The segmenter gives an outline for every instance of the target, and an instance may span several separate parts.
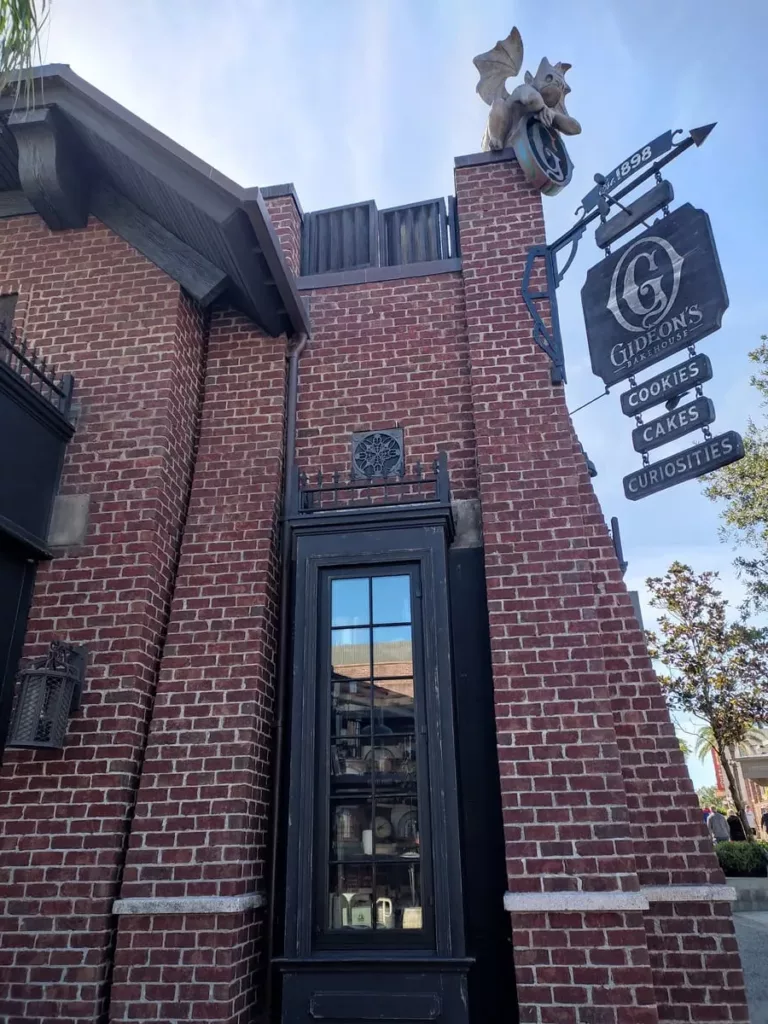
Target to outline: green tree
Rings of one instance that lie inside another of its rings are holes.
[[[40,62],[40,51],[39,44],[40,34],[48,14],[51,0],[0,0],[0,89],[4,88],[10,79],[16,77],[17,88],[21,88],[23,77],[19,73]]]
[[[733,802],[744,824],[747,837],[751,835],[731,759],[731,751],[747,738],[755,725],[768,723],[768,631],[747,624],[742,620],[728,621],[727,602],[715,585],[719,575],[714,572],[695,573],[689,566],[674,561],[664,577],[650,578],[646,582],[651,594],[651,605],[661,610],[657,631],[647,633],[650,655],[667,670],[659,679],[671,708],[692,715],[706,723],[712,731],[712,741],[723,768]]]
[[[700,761],[704,761],[716,747],[715,737],[711,726],[705,725],[700,728],[697,733],[695,747],[695,752]],[[757,726],[753,726],[749,729],[740,745],[741,749],[746,748],[749,753],[757,753],[764,746],[766,739],[766,733]]]
[[[696,790],[696,794],[699,800],[699,804],[702,809],[706,808],[723,811],[726,809],[726,803],[723,797],[714,786],[705,786]]]
[[[735,560],[747,591],[748,605],[756,609],[768,608],[768,336],[764,335],[758,348],[750,352],[750,359],[759,367],[750,381],[761,397],[761,404],[766,413],[761,424],[749,421],[744,436],[745,458],[708,476],[704,493],[711,499],[724,501],[725,505],[722,515],[725,535],[743,548],[745,553]]]

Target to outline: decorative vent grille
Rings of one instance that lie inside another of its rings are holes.
[[[403,475],[404,469],[404,440],[402,428],[352,433],[352,471],[355,478],[391,477]]]
[[[444,199],[435,200],[384,210],[379,213],[380,261],[382,266],[395,266],[417,262],[433,261],[448,258],[449,254],[447,217]]]
[[[79,707],[87,656],[86,648],[72,645],[59,641],[53,641],[45,658],[39,659],[31,667],[20,674],[7,746],[31,748],[59,748],[63,746],[69,716]]]
[[[305,276],[382,266],[395,266],[448,259],[459,255],[458,230],[455,197],[449,197],[448,208],[443,198],[377,211],[374,201],[305,214],[303,219],[301,273]]]
[[[364,203],[305,214],[303,221],[301,271],[303,275],[320,274],[345,270],[366,268],[378,263],[378,217],[375,203],[371,201]]]

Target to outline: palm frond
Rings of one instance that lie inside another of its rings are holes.
[[[23,74],[36,64],[41,62],[40,35],[50,10],[50,0],[0,0],[0,91],[4,90],[10,81],[15,79],[17,96],[24,88],[28,93],[31,89],[32,76]]]

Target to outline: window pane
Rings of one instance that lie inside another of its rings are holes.
[[[331,805],[332,819],[330,860],[359,860],[372,854],[372,838],[373,830],[371,801],[365,797],[350,797],[342,795],[337,799],[333,799]]]
[[[343,628],[333,630],[331,655],[332,667],[336,676],[342,676],[348,679],[362,679],[370,676],[370,630],[366,628],[353,629]]]
[[[410,590],[410,576],[391,576],[375,577],[372,584],[373,598],[373,621],[377,626],[391,623],[411,622]]]
[[[377,679],[389,677],[408,676],[413,676],[411,628],[407,626],[395,626],[393,627],[377,627],[373,629],[374,657],[374,675]]]
[[[420,930],[423,926],[423,911],[421,903],[420,874],[420,865],[417,857],[404,859],[403,863],[382,863],[377,865],[374,910],[375,927],[379,929]]]
[[[332,606],[331,611],[332,626],[353,626],[366,625],[370,622],[369,607],[369,578],[354,578],[332,580],[331,587]]]
[[[335,865],[331,870],[328,915],[328,927],[332,929],[354,929],[371,930],[373,926],[373,868],[368,865]]]

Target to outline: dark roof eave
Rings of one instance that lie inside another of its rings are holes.
[[[272,279],[252,288],[247,287],[255,272],[252,261],[243,262],[242,274],[246,287],[234,288],[235,296],[245,313],[263,323],[270,334],[309,332],[308,315],[258,189],[243,188],[142,120],[74,73],[68,65],[55,64],[33,68],[33,105],[56,105],[75,122],[86,117],[89,130],[119,143],[121,149],[130,153],[131,158],[168,187],[176,190],[188,201],[223,223],[236,216],[237,209],[244,212],[253,234],[254,248],[260,251]],[[0,112],[10,112],[28,102],[24,97],[6,93],[0,100]],[[274,294],[276,305],[261,312],[265,291]],[[152,208],[144,210],[150,216]]]

